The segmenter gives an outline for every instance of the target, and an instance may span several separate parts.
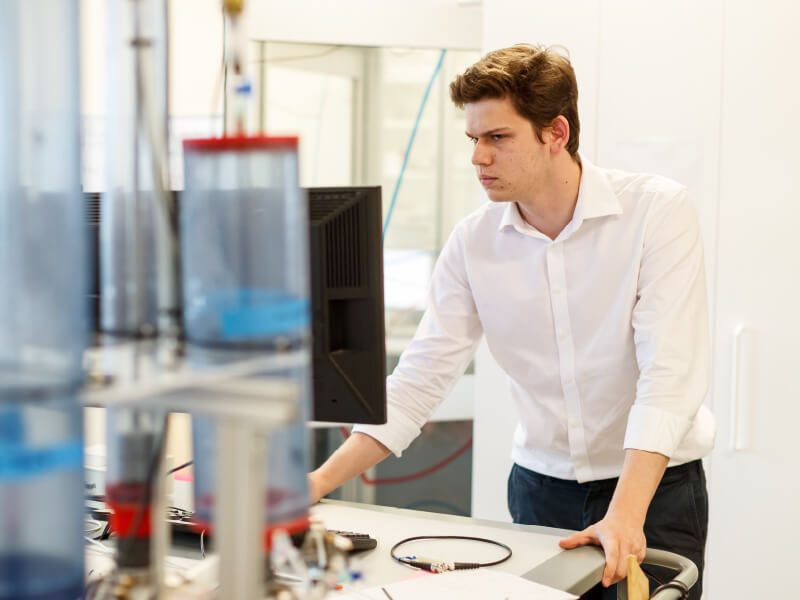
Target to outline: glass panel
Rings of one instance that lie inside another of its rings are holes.
[[[291,134],[300,136],[300,179],[303,186],[342,185],[382,185],[385,232],[385,283],[386,323],[389,372],[415,331],[426,305],[427,290],[434,262],[454,225],[479,205],[481,196],[470,160],[472,147],[464,134],[464,113],[450,103],[448,87],[451,80],[479,57],[478,51],[443,51],[436,49],[380,48],[282,43],[254,41],[250,47],[254,77],[251,126],[262,127],[272,135]]]
[[[353,81],[350,77],[294,70],[284,66],[269,67],[267,78],[266,105],[266,125],[270,135],[299,135],[300,183],[302,187],[352,185],[353,108]]]

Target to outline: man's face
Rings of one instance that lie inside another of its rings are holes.
[[[508,98],[500,99],[489,98],[465,105],[466,135],[473,141],[474,147],[472,162],[475,166],[478,177],[490,200],[498,202],[509,201],[524,201],[533,197],[547,185],[550,155],[547,144],[538,140],[532,124],[517,112]],[[549,137],[546,129],[542,134],[546,143]]]

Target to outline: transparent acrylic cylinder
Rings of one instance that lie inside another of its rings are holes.
[[[109,0],[106,4],[106,142],[105,189],[101,199],[100,248],[101,331],[108,333],[134,337],[154,335],[158,328],[160,298],[165,288],[161,274],[167,262],[164,257],[168,251],[165,241],[168,233],[163,194],[168,191],[167,160],[167,82],[166,15],[165,0]]]
[[[223,138],[184,141],[185,189],[181,196],[180,218],[184,334],[188,342],[225,348],[283,350],[308,345],[309,293],[306,203],[297,184],[297,138]]]
[[[308,528],[309,491],[307,485],[307,473],[309,469],[308,452],[309,438],[306,423],[307,411],[303,410],[300,417],[290,424],[271,432],[268,440],[266,470],[267,487],[264,491],[265,548],[276,528],[281,528],[291,534],[299,534]],[[214,532],[216,502],[218,441],[216,421],[208,416],[192,416],[192,437],[194,457],[194,488],[195,520],[201,528],[210,533]],[[301,366],[297,368],[274,372],[273,374],[300,383],[308,380],[308,366]],[[310,385],[300,387],[300,401],[303,407],[309,404]],[[254,523],[259,515],[253,515]]]
[[[83,548],[84,510],[83,505],[82,412],[75,392],[83,379],[82,360],[89,334],[87,230],[84,202],[80,186],[79,69],[78,0],[6,0],[0,3],[0,210],[0,599],[28,600],[42,598],[73,600],[82,594],[84,573]]]
[[[276,526],[297,533],[308,528],[307,449],[308,440],[305,423],[309,410],[310,371],[309,363],[310,323],[307,202],[297,183],[297,138],[236,138],[184,141],[185,188],[180,201],[181,264],[184,334],[189,344],[187,356],[195,366],[230,363],[257,355],[290,355],[292,366],[276,369],[268,374],[295,382],[300,390],[297,421],[270,434],[266,467],[267,488],[264,493],[265,539]],[[214,524],[217,441],[216,422],[208,417],[193,418],[196,518],[206,530]]]
[[[84,505],[82,409],[73,390],[18,393],[0,392],[0,600],[30,600],[37,599],[74,600],[82,596],[84,576],[83,542],[85,509]]]

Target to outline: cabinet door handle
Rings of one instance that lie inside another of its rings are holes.
[[[741,377],[740,365],[741,361],[741,346],[742,338],[751,330],[740,323],[735,327],[733,335],[731,376],[731,401],[730,426],[729,449],[733,451],[740,451],[745,450],[745,444],[740,440],[739,421],[742,401],[741,397],[742,391],[742,387],[740,383]]]

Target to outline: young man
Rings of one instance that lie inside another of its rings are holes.
[[[496,361],[507,372],[519,419],[512,446],[514,462],[508,485],[509,507],[515,522],[566,528],[580,531],[560,542],[564,549],[586,544],[602,545],[607,560],[602,582],[605,588],[625,577],[628,553],[643,558],[647,545],[677,552],[693,560],[702,572],[707,525],[707,495],[701,458],[713,448],[714,420],[703,404],[709,377],[709,340],[702,240],[693,206],[684,188],[664,178],[599,169],[578,155],[577,83],[569,60],[551,48],[520,45],[490,53],[451,82],[451,99],[466,111],[466,132],[474,147],[472,162],[490,201],[458,224],[442,252],[433,277],[428,308],[416,334],[387,383],[389,419],[385,426],[361,426],[310,478],[313,501],[384,458],[405,449],[466,367],[483,334]],[[691,598],[700,598],[701,580],[693,587]]]

